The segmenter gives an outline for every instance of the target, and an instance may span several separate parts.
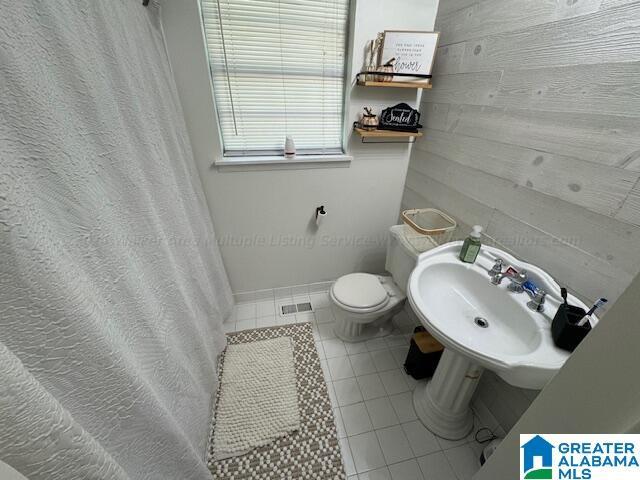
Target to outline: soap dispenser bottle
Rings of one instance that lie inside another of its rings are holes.
[[[469,235],[465,240],[462,246],[460,253],[459,259],[464,262],[469,263],[474,263],[479,253],[481,245],[481,237],[482,227],[479,225],[475,225]]]

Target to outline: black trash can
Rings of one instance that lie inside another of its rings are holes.
[[[420,326],[415,328],[414,333],[411,339],[409,351],[404,364],[404,369],[406,373],[417,380],[432,377],[435,370],[442,355],[444,348],[438,341],[427,332],[425,328]]]

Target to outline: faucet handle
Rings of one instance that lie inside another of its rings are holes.
[[[527,304],[528,308],[534,311],[541,312],[544,310],[544,305],[546,298],[547,293],[544,289],[540,288],[536,288],[534,292],[533,298]]]
[[[493,267],[487,273],[491,276],[502,273],[503,261],[502,259],[498,258],[496,258]]]

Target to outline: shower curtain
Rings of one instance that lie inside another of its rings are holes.
[[[30,479],[94,480],[145,479],[197,480],[211,478],[204,459],[213,396],[216,386],[216,359],[226,343],[221,324],[232,308],[231,293],[194,163],[161,32],[158,8],[153,2],[145,8],[140,0],[0,0],[0,459]]]

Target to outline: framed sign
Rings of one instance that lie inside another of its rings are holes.
[[[380,116],[378,128],[385,130],[390,130],[410,132],[418,132],[418,129],[423,127],[419,123],[421,113],[414,109],[406,103],[401,103],[383,110]]]
[[[383,44],[380,55],[379,64],[382,65],[395,57],[394,68],[394,72],[405,74],[430,75],[432,70],[439,36],[439,32],[385,30]],[[412,81],[423,81],[428,82],[428,79],[403,75],[404,76],[394,76],[393,81],[403,82]]]

